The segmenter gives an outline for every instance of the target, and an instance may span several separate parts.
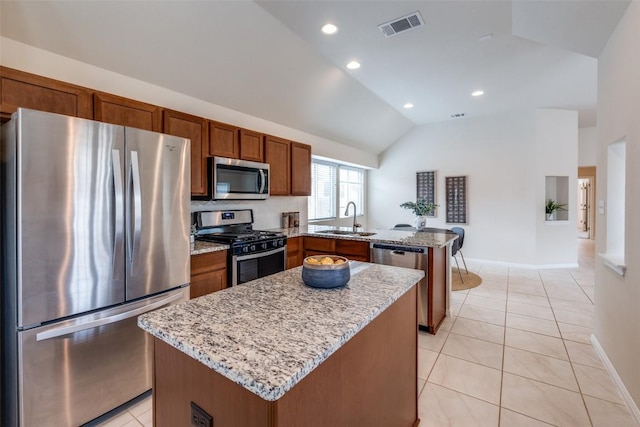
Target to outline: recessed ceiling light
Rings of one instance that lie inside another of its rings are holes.
[[[360,68],[361,64],[359,62],[355,61],[351,61],[345,66],[349,69],[354,70]]]
[[[484,95],[484,91],[482,90],[477,90],[471,93],[472,96],[476,97]]]
[[[414,107],[414,104],[410,103],[407,103],[402,106],[406,109],[410,109]]]
[[[325,34],[329,35],[334,34],[338,31],[338,27],[336,25],[329,23],[326,24],[321,27],[321,31]]]
[[[493,34],[492,33],[488,33],[488,34],[483,35],[478,38],[478,41],[485,41],[489,40],[493,38]]]

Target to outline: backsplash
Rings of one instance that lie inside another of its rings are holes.
[[[238,200],[230,201],[191,201],[191,211],[194,212],[206,210],[250,209],[253,209],[254,220],[253,229],[266,230],[280,228],[281,224],[281,213],[284,212],[296,211],[300,212],[300,225],[303,226],[307,225],[308,211],[308,197],[304,196],[272,196],[265,200],[252,200],[242,201]]]

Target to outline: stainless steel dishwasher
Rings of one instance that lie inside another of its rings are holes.
[[[371,255],[371,262],[379,264],[423,270],[426,276],[418,283],[418,325],[421,330],[429,330],[428,319],[428,252],[427,248],[389,244],[379,243],[372,243],[370,247]]]

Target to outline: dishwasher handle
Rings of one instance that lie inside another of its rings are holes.
[[[377,249],[390,251],[395,254],[402,255],[405,253],[410,253],[425,254],[425,248],[421,247],[398,245],[379,243],[371,243],[371,249]]]

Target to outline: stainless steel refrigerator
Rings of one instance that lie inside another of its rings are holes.
[[[2,410],[0,426],[75,426],[88,422],[152,388],[152,342],[136,325],[136,317],[142,313],[187,299],[190,276],[190,140],[142,130],[20,108],[2,128],[2,279]]]

